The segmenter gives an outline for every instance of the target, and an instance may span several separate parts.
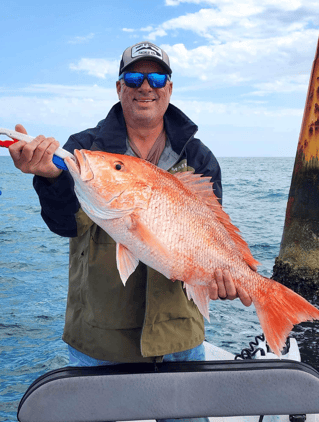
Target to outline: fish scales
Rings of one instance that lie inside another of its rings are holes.
[[[176,185],[170,184],[168,192],[174,192],[174,195],[165,194],[166,186],[162,188],[157,184],[156,194],[153,195],[150,200],[148,210],[141,210],[140,215],[142,220],[162,245],[168,249],[169,266],[172,270],[166,275],[173,279],[185,279],[185,274],[190,274],[194,269],[194,262],[196,262],[196,268],[201,268],[202,273],[204,270],[204,265],[206,264],[204,255],[200,251],[204,250],[205,238],[194,235],[199,232],[200,225],[204,223],[208,216],[207,210],[204,212],[200,223],[200,218],[194,218],[195,211],[192,199],[185,198],[184,204],[177,200],[179,194]],[[153,209],[156,209],[159,214],[159,218],[155,218]],[[201,279],[200,282],[205,285],[205,280]],[[212,277],[210,272],[209,278],[211,281]],[[190,235],[185,236],[188,232]],[[164,267],[161,272],[165,271]],[[197,281],[199,278],[195,276]],[[168,262],[165,262],[166,267]]]
[[[205,250],[210,239],[203,236],[198,236],[203,226],[208,225],[207,221],[212,218],[210,210],[200,201],[195,202],[193,193],[185,197],[183,202],[177,199],[183,194],[181,186],[179,190],[175,180],[169,187],[169,192],[165,194],[164,190],[157,195],[157,201],[162,209],[162,214],[167,216],[169,227],[168,231],[170,235],[166,242],[171,252],[175,252],[179,257],[183,256],[185,260],[191,258],[201,264],[201,266],[207,265],[207,258],[212,254],[207,254],[201,253]],[[183,260],[179,260],[173,259],[172,266],[175,261],[175,265],[179,267],[183,264]],[[160,239],[163,239],[160,225],[159,230],[155,232]],[[208,235],[208,231],[204,228],[203,233]],[[170,196],[168,193],[173,193]],[[168,180],[171,182],[174,180]]]
[[[300,296],[273,280],[267,279],[256,272],[257,261],[253,258],[246,243],[240,236],[236,227],[232,225],[228,216],[217,201],[208,178],[186,172],[173,175],[143,160],[132,157],[95,151],[75,150],[75,159],[67,158],[65,161],[75,182],[75,192],[84,211],[117,242],[117,265],[123,284],[141,261],[160,272],[173,281],[181,280],[184,284],[188,298],[193,299],[202,314],[208,319],[209,288],[214,282],[215,269],[229,270],[236,286],[244,288],[253,300],[259,320],[270,348],[279,356],[288,335],[294,325],[307,320],[319,319],[319,311]]]

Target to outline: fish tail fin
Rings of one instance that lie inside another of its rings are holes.
[[[307,321],[319,320],[319,310],[302,297],[285,286],[270,279],[265,279],[271,283],[267,292],[261,288],[253,301],[265,336],[270,348],[278,356],[282,355],[280,352],[283,348],[287,338],[294,325]],[[266,283],[262,283],[264,287]]]
[[[208,287],[205,285],[190,285],[186,283],[184,283],[184,287],[185,287],[188,299],[193,299],[194,302],[197,306],[201,314],[206,318],[208,322],[210,321],[209,312],[209,303],[210,299],[209,296]]]

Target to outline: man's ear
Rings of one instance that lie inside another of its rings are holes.
[[[121,87],[122,89],[121,81],[116,81],[116,88],[119,100],[121,100]]]
[[[174,82],[170,81],[170,95],[172,95],[173,89],[173,83]]]

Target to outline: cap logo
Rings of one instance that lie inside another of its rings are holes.
[[[132,47],[132,58],[140,56],[150,55],[163,59],[162,54],[162,50],[156,46],[152,44],[146,43],[142,43]]]

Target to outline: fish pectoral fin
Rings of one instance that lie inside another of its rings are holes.
[[[125,287],[126,282],[129,277],[135,270],[139,263],[139,261],[126,247],[119,243],[117,243],[116,246],[116,259],[118,271],[119,271],[120,277]]]
[[[152,253],[152,251],[156,251],[157,255],[162,257],[162,259],[170,259],[171,257],[167,248],[162,244],[157,236],[152,232],[148,228],[144,223],[140,221],[139,215],[133,213],[129,216],[130,222],[130,227],[127,226],[131,232],[135,232],[133,234],[149,247],[150,253]]]

